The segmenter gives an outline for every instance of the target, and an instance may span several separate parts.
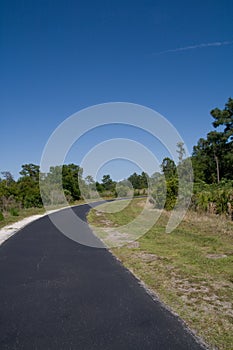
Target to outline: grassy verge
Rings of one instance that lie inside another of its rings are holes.
[[[0,229],[7,225],[12,224],[30,216],[44,214],[46,210],[42,207],[43,208],[38,208],[34,207],[34,208],[21,209],[17,209],[16,213],[18,214],[14,215],[13,215],[9,212],[5,213],[4,218],[3,220],[0,220]],[[64,208],[64,205],[52,205],[47,208],[47,210],[54,210],[62,208]],[[84,204],[87,202],[83,200],[79,200],[70,204],[71,206]],[[106,198],[101,198],[104,199],[112,199],[108,197]],[[93,200],[91,201],[95,201],[97,200]]]
[[[233,296],[233,224],[220,217],[211,216],[203,216],[189,212],[177,229],[170,234],[165,234],[165,228],[169,217],[169,213],[163,212],[156,224],[143,236],[135,242],[111,249],[114,254],[163,301],[187,323],[189,327],[207,342],[211,348],[228,349],[233,349],[233,310],[232,306]],[[108,245],[115,230],[119,232],[119,226],[126,224],[141,212],[146,199],[134,199],[128,206],[119,212],[114,212],[114,206],[119,208],[120,204],[116,202],[109,203],[92,210],[89,215],[88,219],[97,234],[105,241],[109,231]],[[154,211],[149,208],[150,214]],[[102,212],[108,208],[108,212]]]
[[[45,212],[44,208],[29,208],[27,209],[23,209],[17,210],[17,215],[12,215],[9,213],[5,214],[4,219],[0,221],[0,229],[7,225],[14,223],[23,219],[30,216],[40,214],[46,213]]]
[[[0,221],[0,229],[7,225],[12,224],[21,220],[27,217],[29,217],[35,215],[40,215],[45,213],[45,209],[43,208],[44,207],[40,208],[32,207],[34,208],[21,209],[17,210],[17,215],[13,215],[9,212],[4,214],[4,219]],[[65,206],[63,205],[55,205],[48,208],[46,209],[50,210],[54,210],[57,209],[62,208]],[[80,200],[72,204],[72,205],[76,205],[84,203],[85,202]]]

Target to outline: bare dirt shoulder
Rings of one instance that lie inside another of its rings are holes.
[[[192,212],[188,213],[178,228],[170,234],[165,234],[165,227],[170,213],[163,212],[156,224],[142,237],[136,241],[111,249],[112,253],[145,284],[148,289],[184,320],[187,325],[213,349],[232,349],[233,337],[233,224],[222,217],[200,215]],[[106,233],[111,232],[110,238],[116,239],[112,232],[117,231],[117,238],[119,243],[119,226],[133,218],[140,212],[143,200],[135,199],[122,212],[114,213],[99,212],[100,206],[90,212],[88,219],[95,231],[102,239],[106,239]],[[105,224],[104,232],[99,228]],[[112,207],[114,203],[104,204]]]

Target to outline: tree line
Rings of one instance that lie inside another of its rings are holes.
[[[150,176],[144,172],[140,174],[134,173],[124,180],[117,183],[111,179],[109,174],[104,175],[101,182],[97,182],[90,176],[83,177],[83,169],[75,164],[68,164],[50,167],[49,172],[45,174],[41,173],[39,165],[31,164],[23,164],[19,178],[16,182],[9,171],[2,171],[0,179],[0,220],[4,220],[5,215],[16,215],[21,208],[42,207],[44,202],[48,205],[55,205],[63,203],[62,194],[64,189],[65,199],[70,203],[80,200],[82,196],[86,198],[93,198],[97,192],[105,197],[128,196],[130,193],[134,195],[149,194],[155,207],[169,210],[173,209],[181,187],[184,197],[191,188],[187,185],[194,180],[194,185],[191,206],[194,210],[199,210],[212,213],[224,213],[232,217],[233,197],[233,99],[229,98],[223,109],[215,108],[210,113],[213,119],[213,130],[208,133],[205,138],[200,138],[197,144],[193,148],[192,156],[187,159],[184,146],[181,142],[177,144],[178,164],[168,157],[164,158],[161,165],[161,172],[157,172]]]

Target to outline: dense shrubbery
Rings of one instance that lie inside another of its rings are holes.
[[[41,181],[43,185],[41,189],[43,192],[43,199],[47,205],[60,204],[60,192],[58,191],[59,175],[60,170],[62,169],[61,175],[62,177],[64,191],[68,201],[71,202],[80,198],[80,192],[78,182],[78,176],[80,169],[79,167],[73,164],[65,165],[62,167],[51,167],[49,174],[40,174],[39,166],[34,164],[24,164],[20,173],[20,177],[16,182],[10,172],[2,172],[3,179],[0,179],[0,205],[1,219],[4,219],[4,215],[8,213],[13,216],[18,216],[19,210],[26,208],[37,207],[39,208],[43,206],[39,183],[39,176],[41,176]]]
[[[223,131],[212,131],[208,133],[206,139],[200,139],[194,148],[192,157],[188,159],[183,159],[184,151],[182,143],[178,144],[179,163],[177,167],[173,160],[166,158],[163,161],[161,166],[164,177],[157,175],[157,180],[154,184],[155,189],[152,193],[156,208],[164,207],[169,210],[173,209],[177,199],[178,193],[178,187],[182,197],[182,191],[185,193],[190,190],[189,181],[192,181],[192,173],[190,163],[192,165],[194,176],[194,188],[191,205],[192,209],[214,214],[226,214],[229,218],[233,219],[233,99],[230,98],[222,111],[217,108],[211,111],[211,114],[214,119],[213,125],[215,129],[221,127]],[[178,186],[178,173],[181,181]]]
[[[201,182],[195,183],[194,190],[194,194],[192,200],[192,207],[198,211],[202,211],[213,214],[219,214],[223,213],[233,219],[233,181],[224,181],[224,180],[217,184],[208,184]]]
[[[71,203],[83,197],[88,198],[97,198],[99,192],[102,197],[124,197],[134,194],[134,196],[146,194],[150,195],[156,208],[164,208],[172,211],[177,201],[177,197],[181,201],[186,201],[187,194],[191,195],[194,172],[194,190],[190,207],[194,210],[217,214],[225,214],[232,218],[233,196],[233,99],[229,99],[223,110],[215,109],[210,112],[214,119],[213,125],[215,129],[221,126],[221,132],[215,130],[208,133],[206,139],[200,139],[194,148],[192,157],[184,159],[185,151],[182,143],[177,143],[178,165],[172,159],[165,157],[161,165],[162,173],[157,172],[150,177],[144,171],[140,175],[135,173],[127,179],[117,183],[111,179],[110,175],[104,175],[101,183],[97,182],[89,175],[83,180],[83,171],[78,165],[72,164],[51,167],[47,174],[40,173],[39,166],[34,164],[24,164],[20,172],[21,176],[16,182],[9,171],[2,172],[3,179],[0,179],[0,220],[4,220],[4,214],[9,213],[13,216],[17,216],[20,208],[41,207],[45,204],[50,205],[63,204],[65,200]],[[39,177],[41,186],[39,187]]]

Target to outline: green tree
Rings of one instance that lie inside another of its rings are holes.
[[[22,165],[22,170],[20,171],[20,175],[22,175],[24,177],[29,177],[35,181],[38,181],[39,179],[39,177],[40,167],[37,165],[30,163],[31,164],[26,164]]]
[[[11,183],[14,183],[14,179],[12,174],[8,171],[4,171],[0,173],[3,175],[3,176],[5,180],[5,184],[7,187],[13,184]]]
[[[207,133],[207,139],[210,156],[211,156],[211,154],[214,159],[216,168],[216,175],[217,181],[219,184],[220,180],[220,167],[222,164],[221,171],[224,172],[224,158],[226,139],[225,134],[221,132],[214,131]]]
[[[220,153],[222,158],[220,159],[222,167],[222,176],[227,179],[233,179],[233,99],[229,98],[227,103],[225,105],[225,109],[221,110],[217,108],[211,111],[211,114],[214,119],[213,125],[215,128],[222,127],[224,132],[218,134],[221,136],[221,142],[219,148],[221,148]]]
[[[225,107],[222,111],[218,108],[213,109],[211,112],[211,114],[214,119],[213,126],[216,128],[220,126],[223,126],[224,128],[224,133],[226,137],[226,140],[232,140],[233,138],[233,99],[231,98],[229,98],[227,104],[226,102]]]
[[[111,178],[109,174],[105,175],[103,175],[102,182],[102,184],[104,188],[104,190],[109,191],[113,191],[115,190],[115,186],[116,184]]]
[[[177,172],[176,165],[174,161],[168,157],[167,157],[163,159],[161,166],[161,168],[166,180],[175,176],[177,176]]]
[[[129,176],[127,180],[131,183],[134,189],[143,189],[148,188],[148,183],[149,177],[147,173],[146,172],[142,172],[141,175],[140,175],[135,172],[130,176]]]
[[[11,209],[16,208],[20,205],[18,196],[19,192],[18,188],[17,183],[13,178],[12,174],[8,171],[1,172],[4,177],[4,179],[0,179],[0,211],[9,212]]]
[[[80,194],[81,196],[79,185],[79,179],[81,179],[83,171],[82,170],[79,166],[72,163],[73,164],[63,165],[62,169],[62,173],[63,189],[69,191],[74,201],[80,199]]]
[[[104,191],[104,187],[102,183],[101,185],[99,182],[96,182],[96,188],[98,192],[102,193]]]
[[[217,131],[215,130],[208,133],[206,139],[201,138],[196,146],[194,146],[193,151],[192,160],[193,164],[195,181],[202,180],[208,183],[218,182],[219,183],[221,179],[227,179],[229,180],[233,178],[233,101],[230,97],[223,110],[216,108],[210,112],[214,120],[213,124],[214,128],[222,127],[223,131]]]
[[[140,176],[140,181],[139,179],[140,183],[140,188],[143,189],[148,188],[148,183],[149,177],[147,173],[143,172],[142,172]]]
[[[19,198],[23,206],[23,207],[27,208],[32,207],[41,207],[42,205],[42,201],[40,193],[39,182],[39,166],[34,164],[26,164],[22,165],[22,170],[20,171],[20,175],[22,175],[17,182],[19,191]]]
[[[133,188],[136,189],[140,189],[141,184],[140,181],[140,177],[135,171],[133,174],[128,177],[128,181],[131,183]]]

